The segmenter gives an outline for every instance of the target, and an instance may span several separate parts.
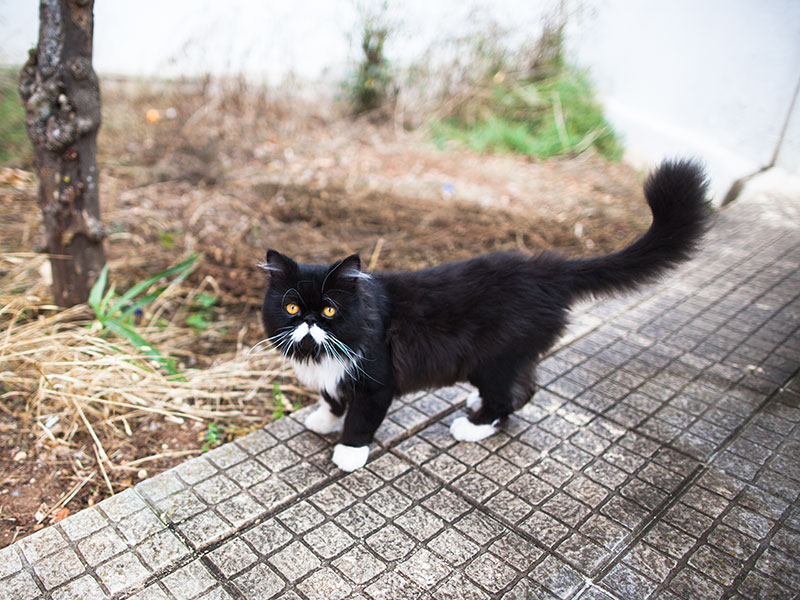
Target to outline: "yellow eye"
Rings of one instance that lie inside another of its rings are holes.
[[[300,306],[294,303],[290,303],[285,306],[285,308],[286,312],[290,315],[296,315],[300,310]]]
[[[324,306],[322,313],[325,317],[330,318],[334,316],[336,314],[337,310],[335,307],[331,306],[326,306],[325,308]]]

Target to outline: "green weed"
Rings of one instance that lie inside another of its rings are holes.
[[[205,441],[201,447],[201,451],[204,453],[220,445],[223,441],[224,437],[224,433],[220,427],[214,422],[209,422],[205,436]]]
[[[470,107],[470,114],[461,114],[433,124],[431,130],[435,143],[443,148],[447,140],[454,140],[479,153],[515,153],[537,158],[544,158],[565,154],[578,154],[593,147],[601,155],[611,160],[620,160],[622,153],[622,147],[603,115],[602,108],[596,100],[586,76],[574,69],[566,68],[555,75],[539,80],[515,80],[508,82],[496,83],[478,107]]]
[[[169,286],[165,285],[154,287],[161,280],[175,275],[173,283],[182,281],[187,277],[199,256],[195,255],[188,259],[135,285],[117,298],[115,291],[115,286],[111,285],[106,291],[108,276],[108,265],[104,266],[98,279],[90,292],[88,303],[93,310],[103,330],[110,331],[126,339],[142,353],[148,356],[172,375],[179,375],[174,359],[163,355],[143,338],[136,329],[135,322],[137,314],[141,314],[142,309],[157,300]]]
[[[27,134],[25,123],[25,110],[16,87],[16,71],[2,70],[0,74],[0,165],[16,167],[28,167],[32,162],[32,149]]]

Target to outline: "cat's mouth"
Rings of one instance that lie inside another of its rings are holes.
[[[296,352],[304,357],[318,355],[320,350],[325,344],[327,333],[314,323],[310,325],[305,322],[297,326],[292,333],[292,339],[294,348]]]

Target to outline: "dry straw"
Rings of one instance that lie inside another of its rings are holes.
[[[125,463],[115,459],[115,447],[133,432],[142,418],[160,415],[174,421],[225,419],[242,429],[265,417],[245,412],[246,403],[266,402],[276,377],[286,375],[279,355],[270,349],[253,352],[242,346],[243,325],[231,317],[215,322],[214,326],[240,332],[237,350],[218,356],[206,368],[180,368],[181,377],[172,377],[122,338],[102,334],[92,312],[85,304],[61,311],[42,300],[49,296],[42,272],[46,272],[47,257],[30,254],[0,254],[0,408],[22,418],[23,426],[37,435],[40,444],[74,447],[90,438],[96,460],[96,469],[113,494],[109,471],[129,470],[151,459],[147,456]],[[164,354],[184,360],[190,358],[198,335],[183,319],[192,298],[204,288],[213,287],[213,281],[206,280],[198,289],[190,289],[186,284],[170,286],[150,308],[138,331]],[[293,386],[283,386],[283,392],[304,393]],[[70,489],[59,504],[78,492]],[[85,473],[76,485],[86,485]]]

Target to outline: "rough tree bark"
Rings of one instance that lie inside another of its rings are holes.
[[[25,105],[27,130],[34,149],[34,160],[40,181],[38,199],[43,216],[45,232],[44,250],[50,254],[53,277],[52,291],[57,304],[66,307],[87,301],[90,289],[106,261],[103,245],[104,231],[100,220],[96,150],[96,138],[101,121],[99,83],[92,66],[93,0],[41,0],[39,41],[20,73],[19,91]]]

